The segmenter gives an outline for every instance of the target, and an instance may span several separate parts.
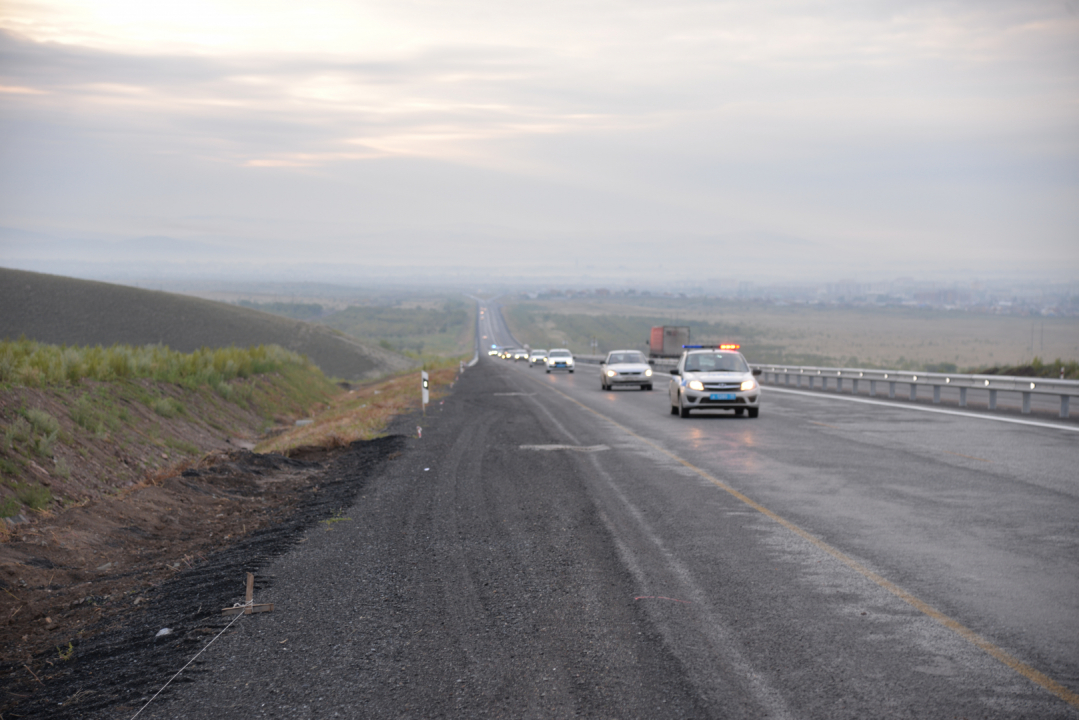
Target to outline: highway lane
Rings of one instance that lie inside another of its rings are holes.
[[[720,414],[682,419],[668,415],[664,382],[652,393],[627,390],[600,392],[597,367],[582,364],[575,375],[549,375],[517,365],[523,388],[541,386],[527,401],[565,406],[551,415],[578,412],[591,427],[571,433],[580,444],[608,443],[615,452],[594,456],[594,475],[609,480],[609,502],[637,520],[613,525],[622,545],[634,548],[632,564],[651,568],[641,576],[660,595],[694,597],[720,619],[724,608],[744,604],[757,585],[783,584],[780,602],[765,596],[750,603],[787,616],[781,625],[760,630],[771,641],[793,631],[811,651],[793,666],[833,665],[837,696],[881,695],[885,705],[939,714],[941,706],[923,704],[929,677],[938,696],[993,716],[1067,716],[1079,682],[1079,489],[1074,469],[1079,449],[1073,433],[965,417],[919,413],[900,405],[890,407],[840,402],[832,398],[765,392],[767,403],[757,421]],[[807,534],[809,541],[718,487],[717,483],[744,496]],[[711,581],[730,574],[743,576],[741,595],[728,596]],[[486,311],[489,334],[512,344],[498,314]],[[725,625],[737,637],[748,619],[734,613]],[[731,518],[740,518],[741,537],[729,537]],[[694,629],[668,629],[674,638],[694,634]],[[707,667],[707,657],[697,657],[686,664]],[[793,715],[803,717],[810,708],[799,704]],[[785,646],[782,657],[800,657]],[[641,467],[654,467],[641,481]],[[732,559],[731,543],[741,549]]]

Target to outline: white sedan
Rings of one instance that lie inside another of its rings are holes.
[[[566,370],[570,373],[574,373],[574,359],[571,352],[567,349],[563,348],[558,348],[549,350],[546,359],[546,372],[549,373],[553,370]]]
[[[641,352],[634,350],[617,350],[609,353],[605,360],[600,365],[601,388],[606,391],[618,385],[636,385],[642,390],[653,390],[652,380],[653,370],[650,363]]]

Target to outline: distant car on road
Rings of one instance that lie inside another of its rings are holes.
[[[653,371],[649,362],[640,351],[633,350],[616,350],[610,352],[600,366],[601,388],[606,391],[612,390],[615,385],[637,385],[640,389],[649,391],[653,389],[652,379]]]
[[[758,418],[761,392],[755,376],[760,374],[760,370],[752,370],[735,345],[710,347],[699,346],[685,349],[676,368],[670,371],[674,377],[669,390],[670,412],[688,418],[691,410],[726,409],[733,410],[735,415],[747,414],[751,418]]]
[[[504,349],[499,346],[492,346],[488,351],[488,356],[500,356]]]
[[[535,365],[545,365],[547,354],[547,349],[533,349],[530,354],[529,359],[529,368]]]
[[[507,360],[512,358],[513,348],[507,348],[502,348],[501,352],[499,353],[499,357],[503,359],[507,359]]]
[[[515,362],[519,360],[523,360],[527,361],[529,358],[529,351],[524,348],[518,348],[513,351],[512,358]]]
[[[546,360],[546,372],[549,373],[553,370],[566,370],[570,373],[574,373],[574,359],[571,352],[563,347],[549,350]]]

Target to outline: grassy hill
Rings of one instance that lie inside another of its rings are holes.
[[[232,305],[197,298],[106,283],[0,268],[0,339],[16,339],[21,336],[46,343],[74,345],[161,344],[184,353],[204,347],[249,346],[275,344],[306,356],[328,376],[356,380],[410,368],[415,361],[379,346],[342,336],[328,328]]]

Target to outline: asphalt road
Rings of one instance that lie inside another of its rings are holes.
[[[428,411],[422,438],[407,439],[404,453],[366,483],[356,502],[272,565],[273,580],[255,601],[276,603],[273,614],[246,616],[204,654],[197,672],[161,695],[140,717],[366,717],[1079,718],[1079,432],[845,401],[820,395],[768,392],[758,420],[718,413],[682,419],[668,413],[664,382],[653,391],[600,391],[597,367],[585,365],[569,376],[484,357],[463,375],[451,396]],[[497,315],[486,310],[480,331],[501,344],[509,341]],[[415,432],[416,417],[398,426]]]

